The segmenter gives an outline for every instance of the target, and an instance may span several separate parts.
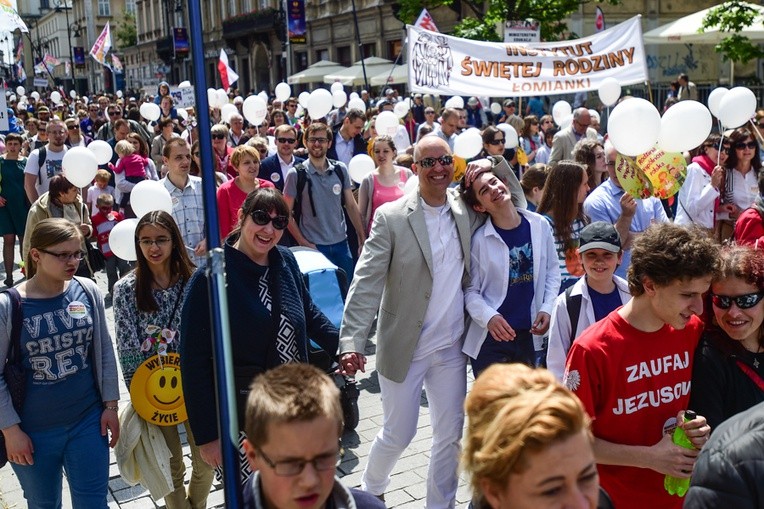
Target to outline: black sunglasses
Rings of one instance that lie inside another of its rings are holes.
[[[488,142],[491,145],[498,146],[496,145],[501,145],[505,143],[505,140],[503,139],[495,139]]]
[[[286,144],[294,144],[296,141],[296,139],[279,137],[277,140],[279,143]]]
[[[268,212],[261,210],[255,210],[250,213],[250,215],[255,224],[262,226],[266,225],[270,222],[272,222],[274,228],[278,230],[283,230],[287,228],[289,221],[288,216],[277,216],[272,218]]]
[[[751,149],[755,149],[757,145],[758,144],[754,141],[753,141],[746,142],[741,142],[736,144],[735,147],[737,149],[741,149],[741,150],[746,148]]]
[[[435,166],[436,162],[441,164],[443,166],[451,165],[453,162],[453,157],[449,155],[445,155],[438,158],[434,158],[430,157],[421,159],[416,163],[422,168],[426,169],[431,168]]]
[[[764,296],[764,292],[758,292],[737,296],[735,297],[722,295],[712,294],[711,299],[714,306],[725,310],[731,307],[733,301],[739,309],[748,309],[753,307],[761,301]]]
[[[225,135],[221,134],[213,134],[211,135],[212,139],[225,139]]]
[[[108,114],[110,116],[116,116],[120,114],[120,112],[118,111],[109,111]]]

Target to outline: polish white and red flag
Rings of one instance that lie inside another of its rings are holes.
[[[415,23],[414,26],[422,28],[431,31],[435,32],[439,32],[439,31],[432,17],[427,10],[423,8],[423,9]]]
[[[224,49],[221,49],[218,67],[223,87],[226,91],[238,80],[239,76],[229,65],[228,57]]]

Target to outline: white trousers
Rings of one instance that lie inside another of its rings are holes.
[[[458,480],[458,467],[464,419],[464,403],[466,392],[466,357],[461,351],[461,342],[457,341],[454,345],[412,362],[404,382],[398,383],[379,375],[383,412],[383,426],[375,438],[371,448],[366,468],[363,474],[361,488],[377,496],[384,493],[390,481],[390,474],[399,458],[416,434],[422,387],[426,390],[432,429],[432,445],[427,482],[426,508],[431,509],[454,508]]]

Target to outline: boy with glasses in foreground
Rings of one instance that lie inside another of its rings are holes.
[[[329,377],[311,365],[295,363],[278,366],[257,377],[252,384],[247,403],[245,429],[247,437],[243,443],[250,467],[254,473],[246,482],[243,491],[243,509],[317,509],[325,507],[340,509],[355,507],[359,509],[383,509],[385,505],[371,494],[343,486],[335,475],[340,453],[340,438],[343,428],[342,411],[337,387]]]

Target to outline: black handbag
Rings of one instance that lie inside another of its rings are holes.
[[[17,289],[12,287],[6,291],[11,301],[12,317],[11,339],[4,369],[3,376],[12,401],[13,406],[16,412],[20,412],[24,401],[26,390],[26,375],[22,363],[20,341],[22,318],[21,299]],[[4,435],[0,431],[0,468],[4,466],[8,461],[7,452]]]
[[[87,254],[90,267],[93,273],[103,270],[106,266],[106,262],[105,258],[103,254],[97,247],[93,246],[91,242],[86,241]]]

